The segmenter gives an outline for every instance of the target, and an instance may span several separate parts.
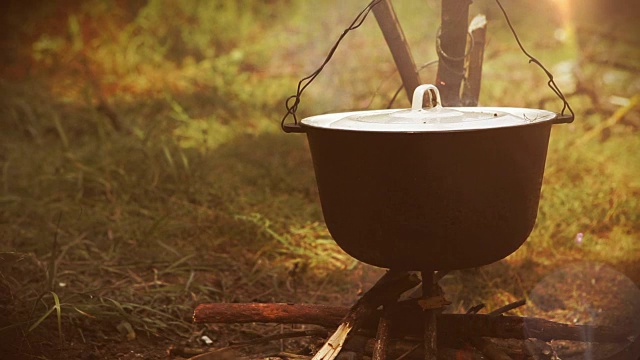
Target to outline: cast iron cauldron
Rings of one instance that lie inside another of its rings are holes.
[[[437,87],[423,84],[414,92],[412,109],[351,112],[321,115],[303,119],[300,124],[287,127],[290,132],[305,132],[308,138],[324,217],[330,233],[339,246],[356,259],[377,266],[402,270],[424,270],[457,269],[485,265],[506,257],[520,247],[529,235],[535,223],[551,126],[556,123],[570,122],[573,118],[543,110],[489,107],[467,108],[442,108]],[[424,109],[422,103],[426,91],[435,107]]]

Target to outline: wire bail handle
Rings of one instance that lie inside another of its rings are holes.
[[[332,57],[341,41],[350,31],[360,27],[373,7],[378,4],[381,0],[372,0],[356,17],[348,28],[346,28],[331,49],[322,64],[311,74],[301,79],[298,83],[296,94],[291,96],[286,99],[285,106],[287,110],[281,121],[281,127],[284,132],[289,133],[293,132],[295,133],[304,132],[298,121],[296,113],[301,100],[301,96],[305,89],[311,84],[324,68]],[[506,21],[520,49],[529,59],[529,63],[534,63],[543,70],[549,79],[547,83],[548,87],[555,93],[557,97],[563,101],[563,107],[561,111],[557,116],[554,123],[569,123],[573,122],[575,115],[566,98],[554,80],[553,74],[544,67],[540,61],[528,53],[524,48],[514,28],[511,23],[507,13],[499,0],[495,0],[503,14]],[[429,94],[432,107],[433,101],[431,90],[436,96],[436,108],[441,107],[440,96],[437,89],[423,88],[421,96],[424,96],[424,91],[429,90]],[[412,109],[416,111],[416,105],[422,107],[423,98],[416,102],[416,93],[415,91],[412,103]],[[286,123],[286,119],[290,116],[293,116],[293,123]],[[447,56],[443,53],[443,58],[447,60]],[[439,37],[436,44],[439,48]],[[568,110],[570,114],[565,114],[565,110]],[[446,61],[441,62],[446,66]]]
[[[334,54],[344,37],[351,31],[356,29],[361,26],[372,9],[375,6],[383,0],[371,0],[365,8],[361,10],[349,26],[343,32],[330,50],[322,64],[311,74],[301,79],[298,83],[296,94],[287,98],[285,105],[287,112],[283,117],[281,121],[281,127],[283,131],[287,133],[294,132],[303,132],[299,124],[296,114],[302,93],[311,84],[324,68]],[[286,123],[286,120],[289,116],[293,116],[294,124]]]
[[[529,59],[529,63],[533,63],[542,69],[549,79],[547,83],[548,87],[554,92],[559,99],[563,101],[563,108],[554,121],[554,123],[572,123],[575,117],[575,114],[561,90],[555,82],[553,75],[541,62],[526,51],[519,38],[513,26],[512,25],[507,13],[500,1],[501,0],[495,0],[501,11],[520,49]],[[570,114],[565,114],[565,110],[569,110]]]

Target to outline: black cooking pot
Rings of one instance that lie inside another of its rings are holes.
[[[353,112],[321,115],[303,119],[300,125],[289,125],[287,131],[307,133],[323,212],[328,229],[339,246],[356,259],[377,266],[403,270],[425,270],[456,269],[480,266],[502,259],[519,248],[529,235],[535,223],[551,126],[556,123],[569,122],[574,118],[542,110],[515,108],[442,108],[437,88],[432,85],[421,85],[414,94],[412,109]],[[436,104],[432,109],[422,109],[422,103],[425,91]]]

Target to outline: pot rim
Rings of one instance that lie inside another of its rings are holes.
[[[441,109],[471,113],[502,114],[494,119],[478,121],[468,121],[463,128],[460,122],[454,123],[405,124],[384,124],[384,126],[376,126],[376,124],[355,127],[342,126],[334,127],[330,126],[338,121],[352,116],[389,115],[404,110],[398,109],[372,110],[333,113],[311,116],[299,121],[303,128],[308,128],[332,131],[344,131],[360,133],[393,133],[397,134],[410,133],[444,133],[484,131],[498,129],[504,129],[544,124],[548,123],[553,124],[559,118],[559,114],[547,110],[510,107],[447,107]]]

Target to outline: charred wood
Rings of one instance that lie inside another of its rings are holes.
[[[393,58],[402,80],[408,100],[411,102],[414,90],[418,86],[422,84],[420,77],[409,47],[390,0],[383,0],[376,5],[372,9],[387,44],[392,54]]]
[[[511,316],[493,316],[485,314],[439,314],[437,318],[438,337],[447,338],[487,337],[520,339],[535,338],[546,341],[553,340],[564,340],[583,341],[583,334],[587,331],[592,335],[591,340],[595,342],[613,342],[628,341],[629,336],[636,336],[631,329],[616,327],[563,324],[539,318]],[[313,324],[335,328],[349,309],[344,307],[313,305],[273,304],[202,304],[197,307],[194,314],[194,321],[200,323],[245,323],[252,322]],[[415,319],[422,318],[423,310],[415,303],[400,304],[393,314],[392,336],[411,336],[422,337],[423,324]],[[375,332],[381,313],[372,310],[371,315],[367,320],[360,319],[362,328]],[[297,309],[304,309],[300,313]]]

